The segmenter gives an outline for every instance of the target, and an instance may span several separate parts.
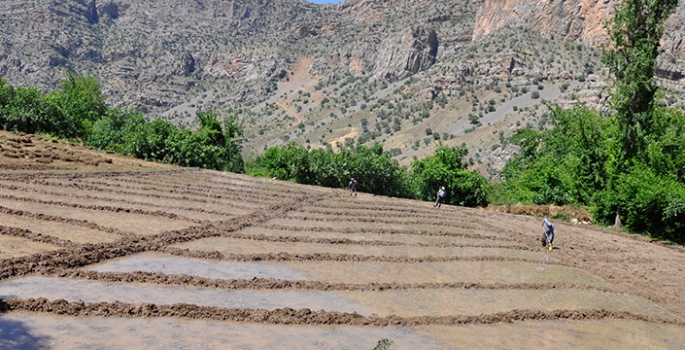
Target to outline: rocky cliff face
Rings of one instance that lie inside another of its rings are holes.
[[[432,66],[435,62],[439,44],[437,35],[434,29],[426,27],[409,28],[382,41],[375,38],[370,38],[356,48],[343,62],[347,62],[348,70],[355,75],[360,75],[364,73],[370,73],[375,76],[393,81],[406,78],[416,73]]]
[[[394,80],[406,78],[420,71],[422,71],[432,66],[435,62],[439,44],[437,34],[432,28],[422,27],[417,27],[408,29],[396,36],[387,39],[380,44],[375,70],[381,77]]]
[[[36,1],[2,0],[0,4],[0,75],[11,84],[35,87],[47,91],[55,88],[65,69],[98,76],[112,105],[134,107],[146,113],[160,113],[209,90],[226,90],[213,95],[222,99],[218,105],[235,107],[240,102],[260,100],[272,92],[274,82],[288,79],[292,63],[303,57],[313,58],[309,73],[331,81],[347,75],[371,77],[389,82],[403,79],[431,69],[441,62],[442,77],[437,79],[433,91],[454,93],[463,86],[468,72],[480,83],[516,76],[533,76],[543,79],[572,79],[586,74],[587,67],[579,69],[553,59],[542,61],[534,54],[516,52],[515,45],[504,45],[490,57],[481,57],[483,50],[472,51],[476,58],[465,61],[464,51],[483,45],[483,40],[506,27],[531,29],[549,39],[581,42],[597,47],[607,40],[602,23],[608,19],[617,0],[568,0],[564,1],[534,0],[448,0],[441,2],[426,0],[348,0],[341,4],[321,6],[298,0],[251,0],[235,1],[213,0],[112,0]],[[685,16],[685,6],[680,6],[668,22],[664,48],[676,55],[667,59],[659,76],[670,80],[682,78],[680,53],[685,51],[681,21]],[[498,39],[505,43],[514,37]]]
[[[544,0],[486,0],[478,12],[473,34],[473,40],[479,40],[505,26],[524,28],[532,30],[552,39],[571,41],[580,41],[591,46],[598,47],[607,42],[608,38],[604,23],[610,20],[618,0],[568,0],[564,1]],[[681,3],[676,10],[669,18],[666,24],[666,35],[663,41],[664,48],[669,52],[684,53],[685,48],[682,41],[684,35],[683,20],[685,20],[685,4]]]
[[[557,1],[535,0],[486,0],[483,6],[479,9],[473,35],[474,39],[478,40],[505,26],[526,28],[558,40],[581,40],[593,46],[598,46],[607,41],[606,32],[603,25],[613,12],[615,0],[579,0]]]

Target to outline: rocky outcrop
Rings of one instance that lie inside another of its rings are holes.
[[[392,80],[402,79],[429,68],[435,63],[439,45],[437,34],[432,28],[417,26],[405,30],[384,40],[380,40],[377,36],[369,36],[359,41],[355,47],[353,53],[338,54],[339,58],[346,62],[348,69],[352,74],[357,75],[370,73],[374,76],[385,79]],[[327,61],[334,61],[337,59],[333,58]],[[320,64],[327,64],[323,60]]]
[[[438,40],[436,32],[433,29],[424,27],[415,27],[404,31],[398,35],[385,40],[380,45],[376,62],[376,74],[384,78],[393,80],[405,78],[430,67],[435,63],[438,47]]]
[[[606,32],[602,24],[612,15],[616,0],[578,0],[556,1],[526,0],[486,0],[477,14],[473,35],[474,40],[478,40],[505,26],[525,28],[532,30],[551,38],[559,40],[580,40],[592,46],[599,46],[607,41]]]
[[[95,0],[91,0],[87,7],[86,17],[89,22],[89,23],[94,24],[99,22],[99,18],[97,9],[96,2]]]
[[[119,8],[117,4],[113,2],[109,2],[111,3],[106,4],[101,7],[100,6],[99,12],[102,14],[107,14],[112,20],[120,18],[119,17]]]
[[[527,0],[486,0],[477,13],[473,34],[473,40],[479,40],[505,26],[523,28],[532,30],[552,39],[579,41],[597,48],[608,41],[607,33],[604,24],[611,19],[614,12],[614,7],[620,2],[616,0],[575,0],[557,1]],[[662,43],[666,52],[685,53],[685,46],[683,40],[685,33],[683,22],[685,18],[685,3],[681,2],[674,12],[666,22],[665,34]]]
[[[186,76],[190,76],[195,70],[195,60],[191,53],[190,52],[186,52],[181,58],[183,74]]]

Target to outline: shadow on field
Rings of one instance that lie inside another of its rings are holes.
[[[46,339],[42,339],[30,334],[28,328],[21,322],[7,319],[0,313],[0,349],[7,350],[33,350],[46,349],[50,348],[46,344]],[[0,312],[5,312],[6,308],[3,300],[0,300]]]

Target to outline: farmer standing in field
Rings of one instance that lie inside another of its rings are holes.
[[[541,242],[543,246],[545,246],[549,245],[550,250],[554,249],[553,248],[554,232],[554,225],[545,217],[542,221],[542,226],[544,229],[544,234],[541,239]]]
[[[443,200],[446,195],[446,191],[444,186],[443,186],[438,190],[437,194],[437,198],[434,207],[439,209]]]
[[[356,196],[356,192],[357,180],[356,180],[353,178],[352,177],[348,185],[348,189],[350,192],[350,196]]]

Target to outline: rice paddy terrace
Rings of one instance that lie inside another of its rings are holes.
[[[395,341],[391,349],[556,348],[682,349],[685,343],[685,251],[641,238],[592,227],[557,222],[557,249],[550,252],[539,245],[540,219],[450,206],[435,210],[430,203],[360,194],[351,198],[343,191],[204,170],[186,169],[126,172],[32,172],[0,174],[0,349],[141,349],[369,349],[385,338]]]

